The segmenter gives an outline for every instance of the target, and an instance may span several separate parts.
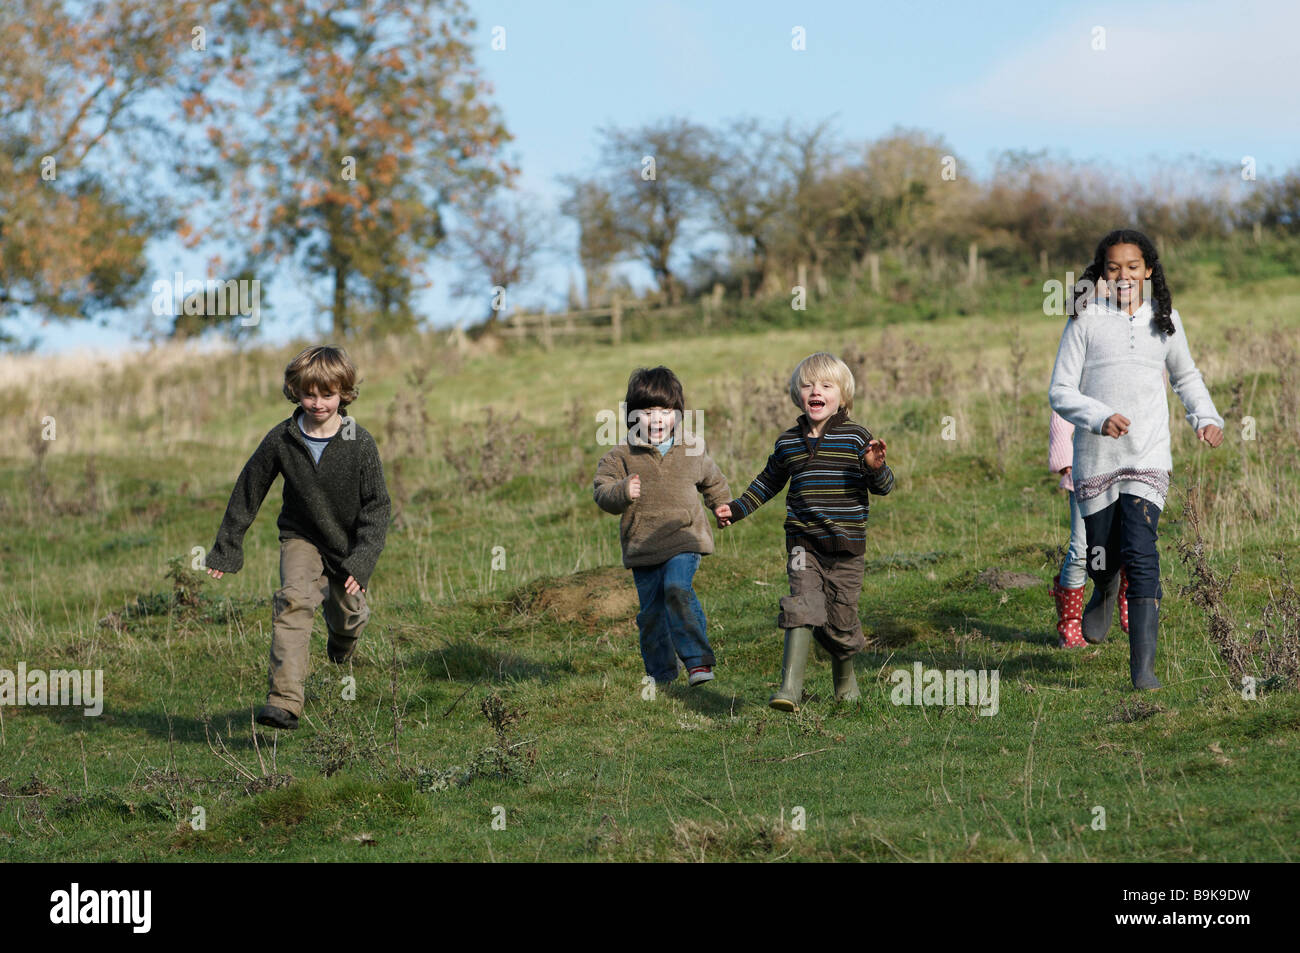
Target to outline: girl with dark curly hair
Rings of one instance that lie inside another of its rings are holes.
[[[1186,409],[1186,419],[1201,441],[1213,448],[1221,444],[1223,422],[1193,360],[1155,246],[1142,232],[1121,228],[1105,235],[1074,291],[1076,307],[1062,334],[1049,392],[1052,409],[1075,426],[1072,473],[1077,504],[1084,519],[1087,542],[1087,568],[1096,589],[1082,615],[1082,634],[1091,643],[1104,641],[1113,619],[1122,566],[1127,573],[1131,679],[1136,689],[1160,688],[1154,669],[1161,590],[1156,528],[1167,495],[1172,471],[1168,406],[1163,370]]]

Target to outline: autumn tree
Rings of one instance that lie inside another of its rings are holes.
[[[490,188],[517,172],[497,155],[509,137],[474,66],[473,51],[466,38],[475,27],[460,0],[276,0],[250,5],[232,1],[214,3],[208,34],[207,58],[191,82],[185,104],[190,119],[203,121],[214,155],[191,164],[187,170],[196,180],[210,182],[226,207],[228,227],[217,224],[212,233],[237,240],[253,262],[272,264],[294,259],[329,282],[334,337],[356,330],[355,308],[367,300],[377,305],[379,326],[386,330],[409,321],[411,292],[424,283],[423,265],[446,236],[442,213],[473,191]]]
[[[1300,167],[1296,167],[1281,175],[1266,178],[1254,183],[1254,190],[1241,204],[1240,217],[1243,222],[1252,225],[1258,223],[1263,227],[1293,234],[1300,233]]]
[[[6,174],[0,178],[0,316],[31,312],[44,318],[75,319],[126,306],[139,297],[146,270],[145,247],[150,238],[176,226],[179,217],[154,211],[165,204],[152,197],[147,158],[165,141],[159,123],[144,107],[147,95],[168,85],[168,67],[187,43],[195,5],[182,2],[162,9],[143,0],[86,3],[69,0],[11,0],[0,7],[0,31],[5,39],[5,54],[0,60],[0,162]]]
[[[583,271],[587,306],[597,306],[607,298],[610,282],[612,266],[628,252],[627,236],[619,226],[618,215],[610,189],[597,179],[578,176],[567,176],[560,179],[568,191],[560,204],[560,211],[575,221],[578,231],[578,258]]]

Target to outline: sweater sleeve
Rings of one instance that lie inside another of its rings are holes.
[[[275,478],[280,472],[276,448],[282,429],[278,427],[266,436],[243,468],[236,482],[214,544],[205,559],[206,567],[223,572],[236,573],[243,567],[242,542]]]
[[[1049,431],[1049,454],[1048,465],[1051,472],[1058,473],[1065,468],[1072,466],[1073,454],[1073,426],[1054,410],[1050,414]]]
[[[391,505],[377,447],[368,436],[360,471],[360,491],[361,506],[356,525],[352,551],[341,562],[341,567],[364,589],[368,588],[370,579],[385,544],[391,509]]]
[[[736,522],[748,515],[781,491],[789,480],[789,474],[775,449],[770,456],[764,469],[752,482],[745,492],[738,498],[730,502],[731,522]]]
[[[894,473],[888,464],[884,464],[879,468],[872,468],[863,461],[863,482],[870,494],[878,496],[886,495],[892,491],[895,483],[895,477]]]
[[[633,502],[628,492],[628,474],[622,454],[616,449],[608,453],[600,460],[593,486],[594,500],[601,509],[616,515],[623,513]]]
[[[1067,421],[1099,435],[1106,420],[1116,412],[1102,402],[1083,394],[1079,389],[1087,350],[1086,333],[1083,316],[1068,320],[1062,335],[1050,384],[1049,397],[1052,409]]]
[[[704,495],[706,505],[711,511],[724,503],[728,503],[731,498],[731,492],[727,481],[715,462],[706,450],[702,455],[701,466],[703,473],[696,485],[697,489]]]
[[[1171,386],[1187,410],[1186,419],[1194,431],[1211,424],[1223,429],[1224,421],[1218,414],[1201,374],[1191,358],[1186,331],[1176,310],[1171,316],[1177,332],[1170,338],[1170,346],[1166,356],[1166,366]]]

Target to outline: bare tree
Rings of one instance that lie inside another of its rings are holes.
[[[698,217],[703,205],[699,184],[706,176],[708,156],[704,148],[708,136],[705,129],[682,119],[668,119],[643,128],[624,130],[609,127],[600,131],[606,140],[602,150],[603,181],[607,181],[617,229],[628,248],[649,266],[660,288],[674,302],[680,298],[679,284],[673,271],[673,252],[688,222]]]
[[[528,281],[532,274],[539,255],[549,249],[546,217],[527,199],[501,193],[490,193],[473,196],[463,214],[463,222],[452,230],[450,236],[451,253],[468,266],[471,275],[457,284],[456,292],[462,296],[485,301],[488,306],[488,324],[495,324],[500,310],[506,309],[509,293]]]
[[[789,142],[779,129],[767,127],[754,117],[731,120],[722,130],[710,134],[706,144],[705,162],[699,168],[703,174],[696,184],[709,204],[715,223],[741,246],[742,253],[760,286],[764,281],[781,214],[788,208],[795,188],[789,160]],[[749,276],[744,275],[746,288]]]

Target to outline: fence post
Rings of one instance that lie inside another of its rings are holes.
[[[978,279],[979,258],[978,251],[978,246],[976,242],[970,242],[968,252],[968,273],[967,284],[974,286]]]
[[[552,331],[550,316],[549,312],[543,311],[542,316],[542,329],[543,343],[546,350],[551,350],[553,346]]]
[[[806,295],[807,290],[807,267],[806,263],[800,262],[797,267],[796,285],[804,290]]]
[[[1040,261],[1040,272],[1045,275],[1049,273],[1049,263],[1048,254],[1046,249],[1040,249],[1039,261]]]
[[[616,294],[612,298],[611,315],[612,342],[615,346],[621,343],[622,306],[620,297]]]
[[[873,252],[869,254],[868,259],[872,292],[878,294],[881,288],[880,271],[880,257],[878,253]]]

